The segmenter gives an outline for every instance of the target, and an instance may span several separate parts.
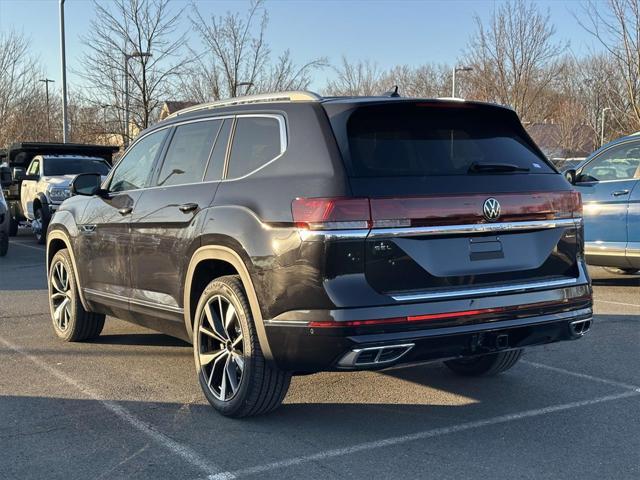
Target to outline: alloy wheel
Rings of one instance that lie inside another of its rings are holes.
[[[240,386],[245,366],[244,361],[244,350],[242,330],[237,310],[228,299],[221,295],[215,295],[206,302],[199,325],[199,347],[198,356],[202,375],[207,386],[213,395],[220,401],[228,401],[235,396]]]
[[[53,309],[53,320],[58,329],[63,333],[68,329],[71,318],[72,294],[69,273],[64,263],[60,261],[53,266],[50,281],[50,299]]]

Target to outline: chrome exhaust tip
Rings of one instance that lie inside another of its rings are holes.
[[[588,319],[578,320],[569,323],[569,327],[572,335],[577,338],[582,336],[586,334],[590,330],[592,322],[591,318]]]
[[[349,368],[373,366],[387,364],[395,362],[411,350],[416,344],[410,343],[406,344],[388,345],[376,347],[371,347],[359,349],[353,349],[342,357],[338,363],[338,367]]]

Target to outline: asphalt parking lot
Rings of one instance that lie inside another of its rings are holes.
[[[597,316],[593,329],[583,340],[530,349],[522,362],[502,376],[485,379],[460,379],[438,364],[398,368],[376,373],[330,373],[295,378],[282,408],[269,416],[240,420],[222,418],[209,407],[196,382],[191,347],[181,341],[110,318],[101,337],[90,343],[65,344],[56,339],[49,324],[44,267],[44,248],[35,244],[26,230],[11,241],[9,255],[0,261],[0,479],[55,478],[73,479],[108,478],[164,479],[301,478],[366,478],[511,479],[515,478],[640,479],[640,277],[618,276],[593,268]]]

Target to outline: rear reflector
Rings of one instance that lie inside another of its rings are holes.
[[[489,198],[495,198],[500,203],[500,217],[494,221],[507,222],[576,218],[582,216],[582,203],[580,193],[575,191],[553,192],[496,194],[450,195],[390,198],[299,198],[293,201],[292,208],[294,223],[300,228],[315,230],[347,229],[390,228],[476,224],[487,223],[483,213],[484,202]]]
[[[439,320],[453,318],[460,318],[496,312],[504,310],[503,308],[489,308],[489,309],[462,311],[423,315],[391,318],[368,320],[346,321],[318,321],[309,323],[309,327],[321,328],[342,327],[351,327],[373,325],[382,325],[404,323],[428,321]]]
[[[559,307],[567,307],[571,305],[591,300],[591,295],[585,296],[518,305],[510,306],[441,313],[367,320],[341,321],[315,321],[309,322],[308,327],[315,328],[330,328],[353,327],[377,325],[402,324],[417,322],[426,322],[450,319],[462,319],[499,313],[503,314],[508,313],[516,313],[533,308],[536,315],[540,314],[540,308]]]

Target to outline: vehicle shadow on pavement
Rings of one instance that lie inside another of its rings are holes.
[[[632,275],[628,276],[624,276],[604,278],[593,278],[591,283],[595,286],[623,286],[640,287],[640,276],[636,275]]]
[[[125,334],[103,334],[96,338],[86,343],[98,344],[119,345],[152,346],[181,347],[187,347],[191,348],[192,345],[180,339],[159,333],[129,333]]]

